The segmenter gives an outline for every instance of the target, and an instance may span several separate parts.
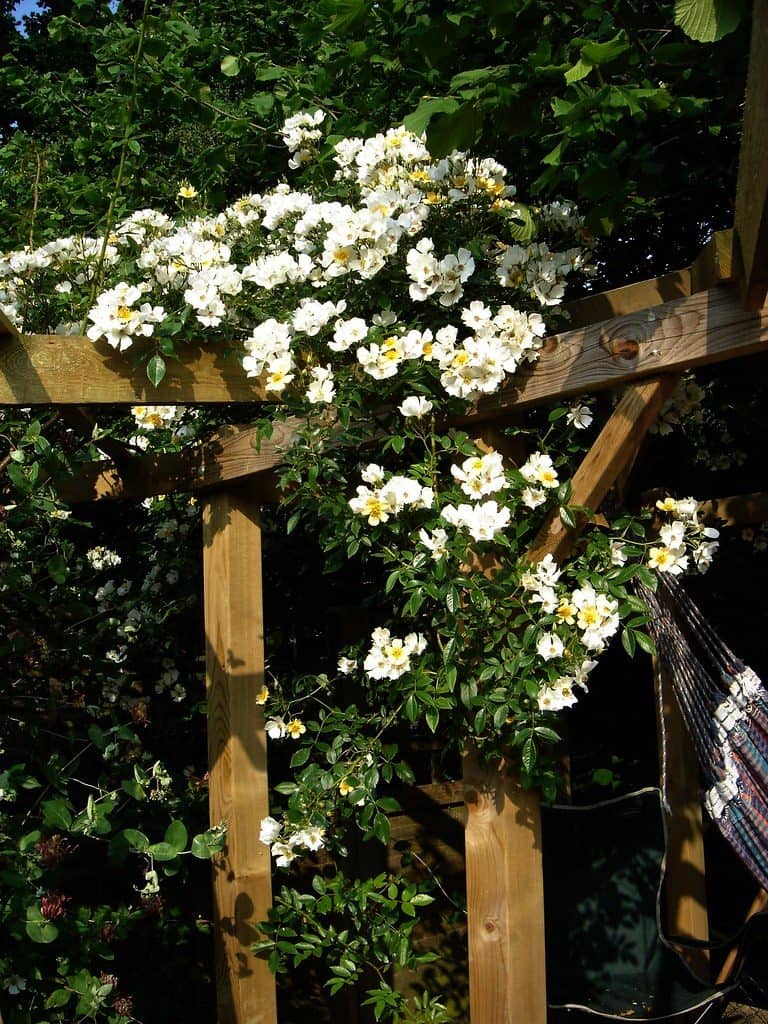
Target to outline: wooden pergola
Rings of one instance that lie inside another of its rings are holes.
[[[200,448],[172,455],[128,455],[118,444],[105,445],[106,459],[86,466],[60,490],[66,501],[141,498],[174,490],[202,492],[203,549],[211,823],[228,822],[227,848],[213,860],[219,1024],[276,1024],[275,982],[265,963],[249,950],[271,903],[270,851],[258,838],[260,820],[269,813],[266,742],[262,709],[254,702],[265,678],[259,506],[278,500],[274,475],[297,424],[287,421],[257,450],[255,430],[228,427]],[[755,0],[749,74],[733,231],[718,232],[691,267],[570,303],[572,329],[548,338],[538,362],[509,388],[481,402],[461,421],[483,432],[512,410],[608,388],[624,388],[621,399],[572,480],[572,503],[596,510],[610,488],[633,461],[646,433],[684,370],[768,350],[768,0]],[[546,1008],[541,828],[538,795],[522,789],[501,765],[482,768],[468,750],[464,770],[471,1024],[546,1024]],[[81,337],[21,336],[0,316],[0,406],[52,405],[87,423],[83,405],[157,403],[192,404],[252,402],[265,399],[259,385],[245,378],[238,364],[192,342],[154,390],[139,372],[128,374],[122,360],[107,346]],[[664,698],[670,742],[673,817],[670,838],[670,924],[675,933],[706,939],[707,923],[697,771],[664,679],[657,679]],[[530,556],[565,556],[577,533],[553,517],[537,539]],[[758,495],[712,503],[709,511],[726,519],[764,518],[768,500]]]

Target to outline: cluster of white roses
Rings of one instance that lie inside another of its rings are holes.
[[[452,466],[451,471],[463,491],[473,500],[474,504],[462,503],[457,506],[448,505],[442,509],[441,516],[451,525],[458,529],[466,530],[475,541],[491,540],[509,524],[511,510],[494,500],[481,501],[483,497],[505,491],[508,487],[501,454],[492,451],[482,455],[472,456],[464,460],[461,466]]]
[[[103,546],[97,546],[86,551],[86,557],[91,566],[98,571],[107,568],[112,568],[121,564],[122,560],[120,556],[115,552]]]
[[[55,326],[62,333],[73,333],[86,312],[89,337],[124,351],[137,342],[153,338],[162,324],[186,320],[191,311],[202,329],[225,331],[226,342],[243,344],[243,367],[248,377],[262,377],[266,391],[279,395],[289,384],[302,385],[311,403],[329,403],[335,399],[333,354],[342,361],[346,351],[375,380],[394,376],[407,359],[438,364],[442,386],[449,395],[470,399],[497,391],[522,362],[536,358],[546,326],[539,312],[506,302],[493,309],[476,299],[457,309],[474,277],[485,283],[490,276],[525,305],[543,308],[560,302],[566,277],[575,270],[586,270],[587,250],[578,244],[551,251],[550,241],[538,238],[525,245],[503,242],[508,217],[515,214],[514,187],[506,182],[506,169],[495,161],[456,152],[441,160],[431,159],[422,139],[400,127],[369,139],[345,138],[334,146],[337,179],[349,183],[349,202],[280,185],[265,193],[246,195],[214,216],[185,211],[179,222],[151,209],[139,210],[116,226],[108,238],[100,271],[113,279],[89,310],[82,307],[101,256],[104,239],[61,239],[40,248],[0,256],[0,309],[21,327],[22,296],[35,288],[35,273],[49,271],[59,293],[69,298],[69,320]],[[482,244],[468,234],[465,244],[439,257],[428,224],[434,217],[460,227],[467,214],[478,211],[498,219],[498,239]],[[281,132],[296,168],[310,159],[321,139],[322,111],[305,111],[288,118]],[[585,235],[582,221],[570,204],[552,204],[536,210],[539,225],[554,238],[579,242]],[[404,276],[407,290],[391,294],[397,313],[367,309],[365,289],[359,286],[390,268],[398,290]],[[349,278],[348,298],[325,301],[316,293]],[[321,367],[304,373],[304,349],[320,345]],[[290,299],[269,305],[271,292],[290,287]],[[123,265],[138,280],[114,280]],[[354,316],[344,319],[341,314],[354,301]]]
[[[555,681],[543,687],[537,700],[540,710],[558,710],[576,703],[575,686],[586,687],[586,678],[596,663],[586,653],[600,653],[619,628],[618,602],[607,594],[598,592],[588,583],[570,590],[561,580],[562,571],[549,553],[530,570],[523,574],[521,581],[529,609],[535,606],[545,625],[536,642],[536,653],[546,662],[562,660],[564,672]]]
[[[385,679],[394,680],[399,678],[411,669],[412,656],[421,654],[426,648],[426,639],[421,633],[411,633],[402,638],[392,636],[389,629],[380,627],[374,630],[371,637],[371,646],[364,662],[363,668],[371,678],[376,680]]]
[[[276,858],[276,865],[282,867],[287,867],[295,860],[300,849],[316,852],[324,846],[325,830],[315,826],[309,825],[288,835],[282,836],[283,825],[273,817],[269,816],[261,820],[259,837],[261,842],[270,847],[272,856]]]
[[[387,479],[384,469],[376,464],[369,464],[361,473],[364,483],[358,486],[356,496],[349,501],[349,505],[353,512],[366,518],[370,526],[374,526],[387,522],[391,516],[395,516],[407,507],[414,509],[431,509],[434,499],[434,494],[431,488],[423,486],[417,481],[408,477],[394,475]]]
[[[716,528],[704,526],[698,520],[698,503],[694,498],[680,499],[667,497],[656,502],[656,507],[662,512],[670,514],[675,518],[661,526],[659,533],[660,544],[650,548],[648,563],[649,567],[659,572],[680,575],[688,569],[691,556],[700,574],[707,571],[719,546],[719,532]]]

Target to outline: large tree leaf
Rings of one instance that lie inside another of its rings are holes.
[[[700,42],[716,42],[736,29],[740,22],[745,8],[744,0],[676,0],[674,17],[675,23],[691,38]]]

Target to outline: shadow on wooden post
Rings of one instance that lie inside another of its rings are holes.
[[[227,848],[213,860],[214,910],[218,1024],[276,1024],[276,985],[265,961],[254,956],[249,946],[259,937],[255,925],[266,918],[271,902],[271,869],[269,848],[258,840],[260,820],[269,814],[266,742],[262,707],[255,702],[264,684],[264,635],[262,593],[261,538],[257,499],[246,489],[230,489],[207,496],[203,509],[206,672],[211,824],[227,821]]]
[[[541,819],[538,793],[522,789],[497,763],[482,767],[475,746],[467,747],[463,767],[467,821],[465,837],[470,989],[470,1015],[472,1024],[547,1024],[542,863]]]

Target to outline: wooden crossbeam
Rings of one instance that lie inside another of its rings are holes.
[[[81,464],[75,476],[57,481],[56,488],[62,500],[72,503],[109,499],[138,499],[178,491],[197,492],[251,478],[250,482],[261,503],[275,503],[280,496],[274,471],[283,461],[284,454],[301,422],[297,418],[291,418],[275,424],[270,441],[262,441],[258,428],[224,427],[205,443],[196,447],[188,447],[177,453],[144,453],[120,464],[108,460]]]
[[[460,419],[462,423],[491,420],[512,410],[567,396],[597,391],[648,376],[675,373],[687,368],[768,349],[768,310],[758,315],[744,310],[731,287],[726,286],[550,338],[538,363],[523,376],[522,385],[486,399]],[[195,452],[164,456],[137,456],[130,471],[105,461],[82,469],[76,481],[61,481],[60,492],[64,500],[79,501],[112,497],[141,497],[165,492],[173,486],[193,490],[256,474],[267,474],[279,465],[298,421],[289,420],[276,426],[273,438],[254,449],[255,431],[240,427],[239,435],[233,430],[224,444],[219,437]],[[271,493],[272,483],[265,481],[265,494]],[[0,376],[0,405],[3,399],[3,380]],[[0,345],[0,372],[3,363]]]
[[[0,311],[0,343],[7,342],[7,339],[11,339],[15,341],[19,339],[20,335],[17,329],[5,314]]]
[[[758,492],[750,494],[731,496],[705,501],[699,504],[699,516],[706,521],[718,521],[728,526],[743,526],[760,524],[768,521],[768,492]]]
[[[629,462],[633,459],[647,432],[676,385],[678,377],[672,375],[632,384],[627,388],[615,409],[572,478],[571,504],[597,510],[613,483]],[[568,552],[585,521],[581,518],[575,529],[566,525],[556,510],[544,524],[529,553],[531,561],[539,561],[549,553],[558,564]]]
[[[768,312],[752,313],[743,308],[731,286],[721,286],[684,298],[549,337],[538,361],[530,369],[522,371],[513,385],[482,401],[463,418],[465,422],[491,419],[505,411],[612,387],[647,376],[673,372],[767,349],[768,338]],[[56,336],[32,336],[0,343],[0,405],[133,403],[141,402],[205,404],[259,400],[264,395],[258,382],[247,381],[236,359],[198,348],[185,353],[183,364],[170,363],[168,375],[157,389],[152,389],[139,370],[126,374],[125,359],[82,338],[63,338]]]
[[[490,419],[505,411],[614,387],[645,377],[680,372],[686,369],[768,349],[768,311],[753,314],[742,307],[732,286],[720,286],[694,295],[548,338],[537,364],[521,373],[515,384],[479,402],[474,410],[464,417],[465,422]]]
[[[565,304],[564,308],[570,317],[570,327],[575,328],[586,326],[617,316],[632,313],[705,290],[719,283],[727,283],[733,280],[732,258],[733,240],[733,229],[715,232],[691,266],[670,272],[661,276],[586,296]]]
[[[736,274],[742,299],[747,309],[757,310],[763,307],[768,291],[768,127],[766,119],[768,108],[768,0],[753,0],[752,32],[735,207],[735,236]]]

